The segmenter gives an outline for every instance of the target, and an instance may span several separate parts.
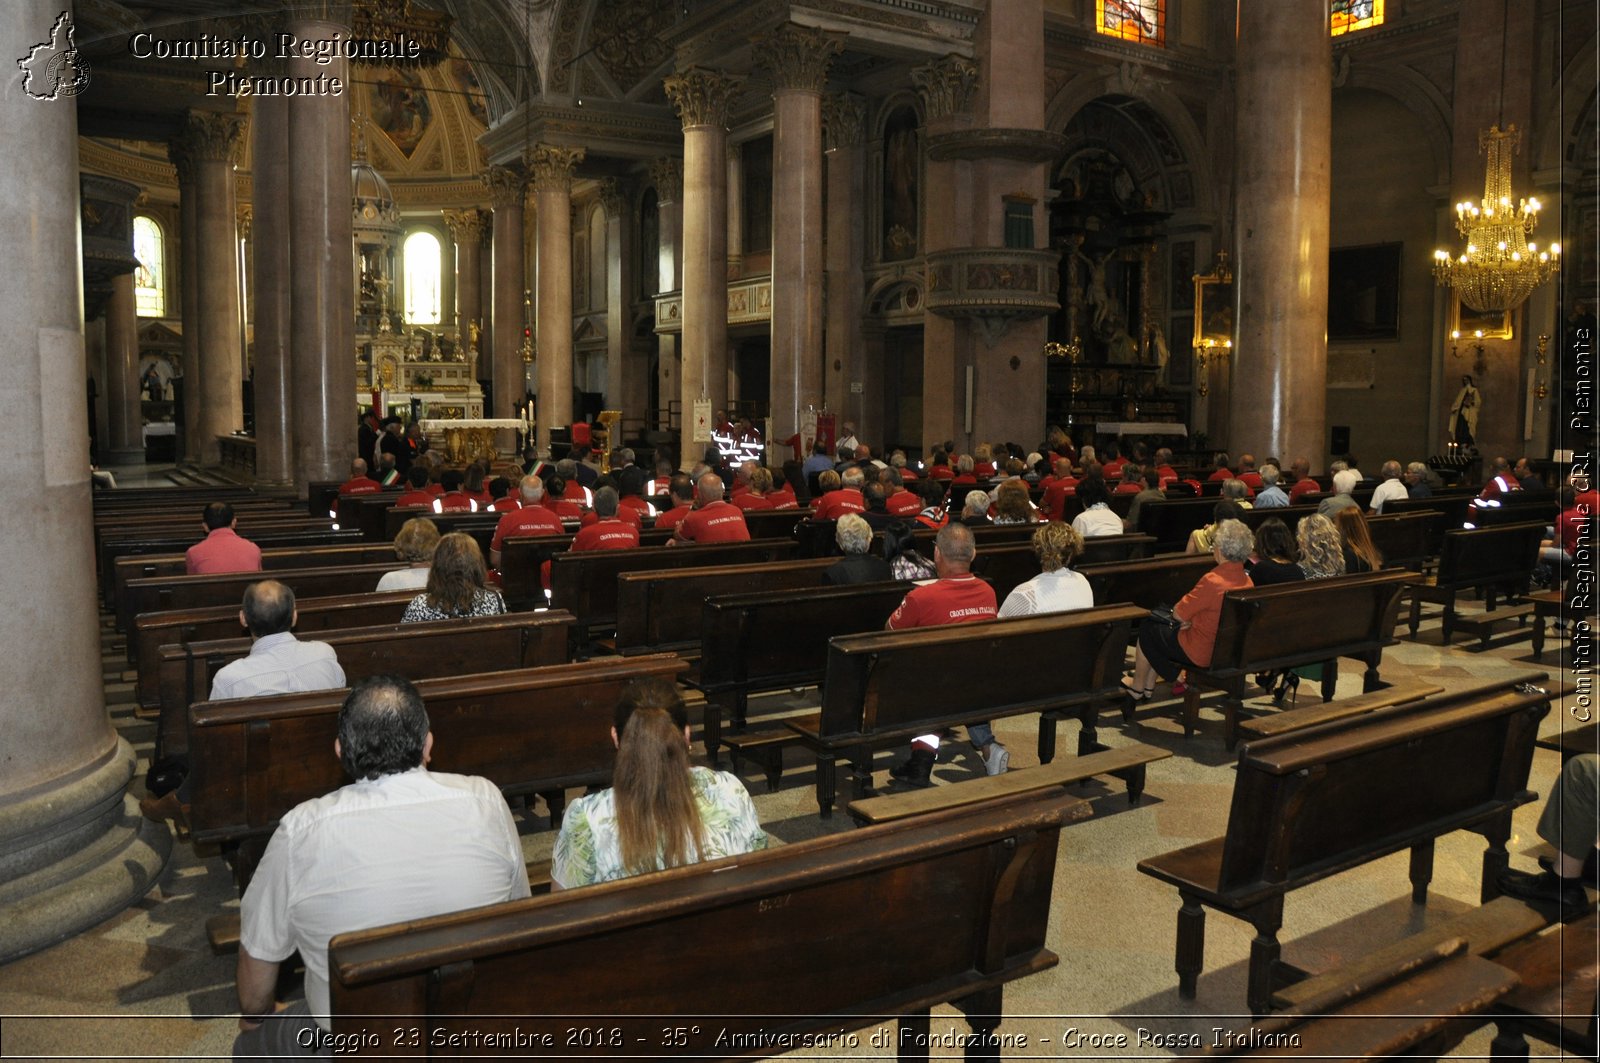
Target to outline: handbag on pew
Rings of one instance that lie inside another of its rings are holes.
[[[1175,630],[1181,628],[1182,622],[1175,616],[1174,607],[1162,604],[1150,610],[1148,620],[1164,625]]]

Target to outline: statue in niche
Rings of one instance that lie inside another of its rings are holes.
[[[1451,406],[1450,434],[1453,442],[1463,447],[1472,447],[1475,442],[1478,416],[1481,405],[1481,395],[1474,383],[1472,375],[1463,375],[1462,386]]]
[[[919,153],[915,110],[903,106],[892,113],[885,127],[884,144],[883,199],[884,233],[883,257],[885,261],[903,260],[914,256],[917,246]]]
[[[1106,280],[1106,263],[1115,254],[1114,250],[1106,252],[1097,261],[1079,251],[1074,253],[1088,265],[1088,285],[1086,295],[1091,311],[1091,331],[1098,336],[1107,336],[1107,324],[1122,313],[1116,300],[1109,292]]]

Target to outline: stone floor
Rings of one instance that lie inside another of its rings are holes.
[[[1137,1042],[1138,1036],[1201,1033],[1242,1025],[1250,930],[1241,922],[1211,914],[1207,926],[1206,963],[1195,1002],[1179,1000],[1173,966],[1176,891],[1134,870],[1139,859],[1219,835],[1226,827],[1232,778],[1217,712],[1202,711],[1202,732],[1186,740],[1176,719],[1177,702],[1168,699],[1141,706],[1136,722],[1123,727],[1107,714],[1100,737],[1110,745],[1137,740],[1171,748],[1176,755],[1152,766],[1144,803],[1131,809],[1118,786],[1092,782],[1079,789],[1096,814],[1063,834],[1049,944],[1061,959],[1060,966],[1007,987],[1005,1034],[1028,1034],[1032,1047],[1006,1054],[1119,1059],[1169,1055],[1170,1049]],[[205,943],[205,917],[238,904],[222,859],[180,842],[158,887],[132,908],[68,941],[0,968],[0,1012],[5,1058],[205,1058],[227,1055],[234,1033],[233,958],[214,955]],[[1482,841],[1459,832],[1438,842],[1434,882],[1425,909],[1411,906],[1404,852],[1290,894],[1282,936],[1285,960],[1312,970],[1324,969],[1477,904]],[[1405,640],[1385,653],[1384,676],[1432,680],[1449,689],[1530,672],[1548,672],[1551,690],[1570,691],[1577,679],[1563,675],[1553,639],[1542,662],[1534,662],[1525,632],[1504,634],[1485,652],[1440,646],[1437,622],[1426,620],[1418,641]],[[763,820],[776,840],[787,842],[852,829],[848,817],[817,818],[809,771],[793,754],[781,791],[768,795],[757,771],[745,775]],[[154,728],[131,714],[131,684],[122,677],[121,639],[107,629],[104,642],[108,700],[115,723],[143,757],[149,755]],[[1017,769],[1035,763],[1034,719],[1022,716],[997,725]],[[1513,866],[1530,868],[1542,845],[1532,831],[1541,802],[1520,809],[1511,847]],[[977,756],[963,743],[949,743],[935,778],[946,785],[982,773]],[[555,838],[540,814],[522,822],[528,859],[546,858]],[[1069,1029],[1087,1035],[1129,1035],[1129,1048],[1061,1047]],[[1559,767],[1556,753],[1540,750],[1533,763],[1531,789],[1546,793]],[[1570,694],[1544,720],[1546,733],[1574,725]],[[775,713],[805,707],[807,693],[768,700],[755,711]],[[957,1013],[946,1007],[935,1012],[933,1031],[966,1030]],[[1489,1034],[1480,1030],[1457,1051],[1462,1057],[1487,1054]],[[1340,697],[1359,693],[1359,670],[1351,666],[1339,682]],[[856,1056],[885,1055],[863,1032]],[[887,756],[878,762],[878,784],[886,783]],[[1064,749],[1073,739],[1066,726],[1060,739]],[[1315,696],[1307,683],[1299,697]]]

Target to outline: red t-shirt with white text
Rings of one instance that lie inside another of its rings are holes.
[[[977,577],[969,576],[946,578],[912,589],[886,624],[890,631],[996,619],[997,613],[996,597],[992,586]]]

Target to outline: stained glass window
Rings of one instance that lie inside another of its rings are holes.
[[[428,231],[416,231],[406,238],[403,247],[404,288],[405,296],[405,319],[408,323],[423,324],[439,324],[442,318],[442,260],[440,240]]]
[[[1384,0],[1331,0],[1331,34],[1335,36],[1380,25],[1384,20]]]
[[[134,255],[138,262],[134,279],[137,316],[146,317],[161,317],[165,315],[165,278],[163,233],[161,227],[152,217],[136,216],[133,223]]]
[[[1126,40],[1158,46],[1165,46],[1165,28],[1166,0],[1096,0],[1097,32]]]

